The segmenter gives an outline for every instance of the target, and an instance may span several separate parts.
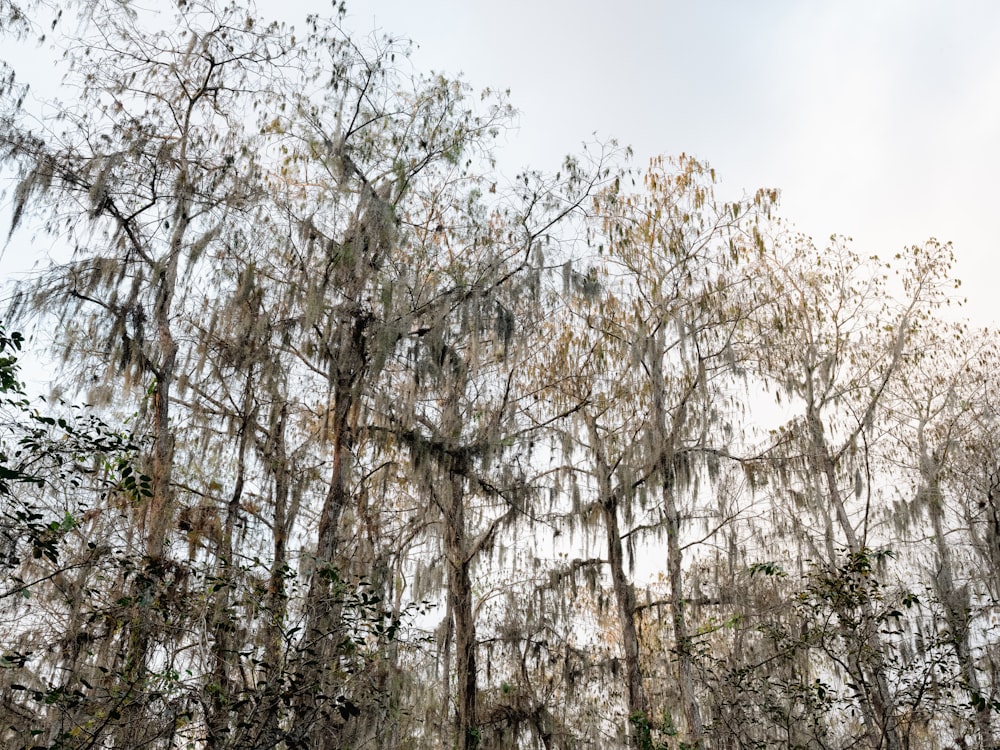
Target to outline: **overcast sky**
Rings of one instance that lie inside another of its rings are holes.
[[[510,136],[500,162],[511,170],[527,165],[555,169],[564,153],[578,150],[582,141],[611,137],[634,147],[639,163],[656,154],[685,152],[712,163],[731,192],[774,186],[781,190],[782,213],[806,233],[822,239],[834,232],[854,237],[858,252],[886,256],[931,237],[954,242],[970,310],[977,322],[1000,322],[995,286],[1000,268],[1000,210],[1000,2],[901,0],[782,0],[686,1],[507,0],[487,3],[464,0],[348,0],[348,26],[360,32],[380,31],[407,36],[420,46],[413,59],[418,69],[462,74],[475,87],[509,88],[520,114],[518,131]],[[260,9],[293,22],[295,13],[328,7],[318,0],[265,0]]]
[[[360,34],[375,32],[410,37],[418,46],[413,59],[417,71],[461,74],[475,88],[508,88],[521,116],[498,156],[509,177],[524,166],[553,170],[584,142],[613,137],[635,149],[637,164],[656,154],[691,154],[713,164],[730,195],[769,186],[781,189],[782,214],[807,233],[821,239],[835,232],[854,237],[859,253],[890,256],[905,246],[933,237],[954,242],[971,316],[979,323],[1000,322],[994,287],[1000,269],[997,210],[1000,168],[1000,2],[905,0],[717,0],[597,2],[593,0],[348,0],[348,27]],[[260,13],[302,27],[306,13],[328,11],[327,0],[259,0]],[[9,252],[0,269],[14,261]]]

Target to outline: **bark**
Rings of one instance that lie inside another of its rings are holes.
[[[680,517],[672,488],[666,483],[663,489],[663,497],[666,520],[667,542],[667,563],[671,594],[670,606],[677,656],[678,682],[685,717],[693,749],[702,747],[704,732],[703,722],[694,686],[692,644],[686,621],[685,610],[686,600],[684,596],[682,564],[682,552],[680,544]]]
[[[177,348],[170,326],[170,313],[177,271],[178,255],[172,252],[166,263],[156,298],[155,311],[160,357],[156,372],[155,392],[153,400],[153,449],[151,479],[151,492],[146,513],[147,554],[151,561],[163,560],[167,539],[167,534],[173,510],[173,500],[171,483],[174,458],[174,436],[170,425],[172,388],[175,376]]]
[[[266,601],[267,619],[262,632],[264,662],[261,666],[263,689],[260,701],[258,725],[256,731],[261,747],[276,746],[281,737],[281,695],[284,690],[286,659],[284,635],[288,599],[286,581],[288,568],[287,549],[287,538],[293,514],[290,510],[291,472],[286,446],[287,404],[282,404],[272,419],[271,433],[265,453],[272,470],[274,513],[272,545],[272,559],[269,574]]]
[[[451,648],[453,639],[454,627],[453,602],[450,593],[446,598],[446,614],[443,626],[444,630],[439,648],[442,655],[441,660],[441,699],[440,712],[437,723],[438,731],[442,737],[447,737],[452,695],[451,684]]]
[[[643,678],[639,655],[639,645],[635,619],[635,596],[633,587],[626,577],[621,533],[618,522],[617,499],[612,495],[602,500],[601,507],[605,522],[608,550],[608,561],[611,574],[621,631],[621,644],[624,657],[629,716],[641,716],[648,719],[649,709],[643,684]],[[639,737],[633,736],[633,740],[637,741]]]
[[[678,685],[689,735],[689,744],[695,748],[702,748],[704,728],[693,679],[693,660],[691,650],[691,638],[686,624],[683,576],[683,555],[680,540],[681,530],[680,515],[675,496],[677,478],[676,457],[688,419],[689,404],[706,379],[705,363],[699,356],[695,375],[689,379],[674,407],[672,416],[667,413],[664,386],[665,380],[662,367],[663,345],[655,338],[648,342],[650,385],[653,401],[652,428],[659,451],[656,462],[662,483],[663,507],[667,539],[667,567],[671,590],[671,614],[677,658]]]
[[[438,468],[444,470],[443,485],[446,490],[438,495],[437,502],[444,515],[444,548],[448,570],[448,590],[449,606],[454,623],[455,661],[455,733],[453,746],[461,750],[473,750],[480,742],[477,709],[477,695],[476,628],[470,570],[473,557],[467,537],[465,510],[465,476],[469,471],[466,454],[453,448],[450,452],[443,452],[437,461]],[[441,418],[441,431],[447,438],[446,445],[460,441],[462,426],[458,395],[464,387],[465,376],[464,369],[457,377],[453,392],[447,396]]]
[[[841,636],[849,646],[848,666],[852,679],[863,691],[863,699],[860,705],[871,745],[877,748],[884,747],[888,750],[902,750],[903,744],[899,731],[895,704],[882,661],[885,647],[877,631],[873,630],[868,634],[864,649],[872,656],[863,661],[857,658],[855,649],[851,644],[857,639],[858,633],[844,631]],[[863,553],[862,546],[850,521],[845,502],[837,480],[837,462],[826,439],[812,387],[812,371],[807,373],[806,407],[806,420],[811,448],[811,461],[817,473],[825,479],[826,500],[832,505],[851,554]],[[862,602],[862,615],[869,621],[873,618],[870,602]]]
[[[649,720],[649,707],[643,684],[643,677],[639,654],[639,645],[635,617],[636,610],[634,588],[626,576],[621,532],[618,519],[618,496],[612,485],[611,469],[606,458],[596,421],[590,416],[586,424],[588,431],[599,495],[598,499],[605,526],[608,560],[615,598],[620,630],[620,643],[625,665],[628,716]],[[639,748],[642,738],[634,729],[631,733],[631,745]]]
[[[348,482],[349,465],[356,441],[356,416],[361,386],[367,373],[366,333],[370,319],[358,310],[353,319],[337,321],[333,327],[333,340],[329,342],[331,356],[329,377],[332,386],[333,402],[330,416],[331,456],[330,476],[318,523],[316,549],[306,602],[307,620],[299,655],[300,661],[296,682],[300,692],[295,713],[296,732],[308,731],[318,736],[329,736],[335,732],[340,720],[331,701],[340,695],[339,685],[335,684],[338,652],[344,635],[341,621],[342,609],[339,573],[341,566],[338,558],[342,514],[349,499]]]
[[[168,570],[167,551],[167,536],[174,510],[172,479],[175,450],[174,434],[170,424],[172,387],[176,374],[177,345],[170,325],[177,274],[185,235],[189,224],[190,193],[185,166],[176,181],[177,201],[174,212],[175,224],[165,259],[159,264],[153,312],[158,348],[152,408],[152,454],[150,478],[150,496],[144,500],[143,517],[145,529],[145,560],[143,574],[137,577],[132,593],[133,603],[123,673],[125,683],[136,698],[125,705],[115,743],[116,747],[132,747],[142,743],[147,722],[140,719],[148,710],[145,686],[149,650],[156,637],[157,622],[161,615],[155,605]],[[181,138],[181,165],[186,157],[186,139]]]
[[[477,692],[476,633],[470,572],[470,562],[465,535],[463,478],[454,476],[450,479],[448,510],[446,516],[445,549],[448,567],[449,596],[454,624],[455,656],[455,747],[465,750],[471,750],[477,746],[480,738],[477,722]]]
[[[920,474],[926,495],[933,528],[939,568],[933,579],[936,591],[945,609],[945,616],[951,636],[950,641],[970,698],[983,695],[978,672],[971,653],[969,615],[971,607],[967,589],[957,588],[955,584],[953,555],[946,539],[943,497],[939,479],[940,463],[930,452],[924,437],[925,424],[922,420],[917,429]],[[971,700],[975,710],[975,720],[982,748],[993,748],[997,745],[991,719],[991,711],[988,703]]]
[[[248,373],[245,379],[241,404],[240,424],[237,435],[236,473],[233,490],[227,505],[213,577],[214,597],[211,617],[213,672],[213,683],[218,689],[210,695],[206,719],[206,748],[212,749],[225,746],[229,737],[229,704],[235,701],[235,694],[238,690],[232,678],[236,665],[234,658],[236,651],[233,646],[234,618],[230,610],[232,589],[235,582],[233,567],[233,539],[245,483],[246,459],[250,430],[250,413],[252,393],[252,375]]]
[[[299,647],[296,686],[299,692],[295,710],[295,733],[300,736],[328,737],[337,733],[332,700],[337,697],[338,686],[332,681],[342,637],[340,592],[338,588],[337,557],[340,520],[347,498],[344,473],[350,439],[343,433],[344,425],[334,426],[333,452],[330,481],[321,512],[317,535],[317,548],[306,601],[307,623],[303,639]],[[323,747],[321,743],[306,747]]]

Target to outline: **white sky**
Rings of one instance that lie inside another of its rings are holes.
[[[823,238],[835,232],[853,237],[860,253],[886,256],[931,237],[954,242],[970,316],[978,323],[1000,322],[994,288],[1000,268],[998,229],[1000,157],[1000,3],[990,0],[837,0],[678,1],[508,0],[487,3],[465,0],[348,0],[349,27],[361,31],[380,30],[409,37],[421,46],[413,58],[417,69],[463,74],[474,87],[510,88],[520,123],[500,161],[512,172],[523,166],[556,169],[562,157],[596,135],[633,146],[640,165],[654,154],[685,152],[712,163],[732,193],[767,187],[781,188],[782,214],[811,236]],[[322,10],[320,0],[262,0],[261,9],[281,8],[290,22],[292,9]]]
[[[807,233],[821,239],[835,232],[855,237],[858,252],[887,256],[932,236],[955,243],[969,314],[978,323],[1000,322],[993,286],[1000,269],[1000,242],[996,225],[1000,163],[1000,3],[993,0],[840,0],[831,3],[818,0],[620,0],[617,4],[592,0],[348,0],[348,27],[360,33],[378,31],[411,38],[419,47],[414,56],[415,69],[462,75],[475,88],[509,88],[521,117],[498,157],[509,176],[524,166],[556,170],[566,152],[578,151],[582,142],[613,137],[635,149],[637,165],[658,153],[688,153],[713,164],[730,194],[775,186],[782,191],[782,214]],[[326,0],[259,0],[260,13],[301,26],[306,13],[328,11]],[[0,260],[0,272],[24,265],[23,246]]]

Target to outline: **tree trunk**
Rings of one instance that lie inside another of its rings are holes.
[[[975,712],[975,719],[980,738],[980,747],[992,749],[997,745],[992,725],[989,703],[975,698],[983,696],[977,669],[971,655],[969,624],[970,603],[967,589],[957,589],[954,582],[954,566],[951,549],[945,539],[943,494],[940,487],[939,476],[940,464],[929,452],[924,439],[924,422],[918,428],[918,443],[920,470],[934,532],[934,537],[939,563],[939,570],[933,578],[935,589],[945,609],[945,616],[951,636],[950,640]]]
[[[299,655],[300,663],[297,680],[300,693],[295,714],[296,731],[327,737],[335,734],[338,723],[333,703],[340,694],[338,685],[332,683],[343,636],[339,549],[341,518],[348,499],[348,473],[356,438],[356,414],[361,385],[366,373],[366,330],[370,320],[359,310],[353,317],[334,321],[327,344],[330,349],[329,381],[333,395],[330,423],[332,461],[328,490],[324,498],[318,523],[316,550],[306,602],[306,624]]]
[[[473,605],[470,572],[470,563],[465,536],[464,498],[463,479],[454,475],[450,478],[447,507],[445,549],[448,568],[449,599],[454,620],[456,689],[455,746],[461,750],[472,750],[478,745],[480,738],[477,722],[477,678],[475,617]]]
[[[144,500],[142,519],[145,531],[145,553],[144,568],[132,588],[132,608],[123,672],[124,682],[136,698],[123,705],[122,717],[115,745],[124,748],[141,744],[149,720],[145,687],[149,650],[158,630],[156,621],[161,615],[157,602],[167,576],[167,536],[173,514],[173,497],[172,476],[175,451],[174,435],[170,422],[171,392],[176,373],[177,346],[171,327],[171,316],[178,266],[189,221],[190,198],[186,172],[183,168],[176,182],[178,200],[174,212],[175,224],[164,261],[154,271],[158,272],[153,314],[156,330],[158,349],[155,368],[152,401],[152,445],[150,496]],[[181,161],[183,165],[186,143],[182,136]]]
[[[639,652],[638,636],[635,621],[635,596],[633,587],[626,575],[621,532],[618,519],[618,497],[612,486],[611,470],[604,452],[603,445],[596,422],[593,418],[588,418],[587,424],[599,495],[598,500],[606,529],[607,553],[618,615],[621,638],[620,643],[625,664],[628,718],[630,723],[631,744],[637,748],[641,746],[642,738],[634,719],[649,722],[649,708],[644,688]]]
[[[677,658],[678,686],[687,727],[689,744],[695,749],[703,746],[704,729],[694,685],[691,639],[687,629],[683,580],[683,558],[680,540],[681,521],[675,495],[677,482],[676,457],[688,420],[689,404],[706,380],[705,364],[700,355],[693,375],[689,370],[680,397],[676,400],[672,415],[668,415],[665,396],[663,366],[664,343],[655,335],[647,341],[650,378],[649,383],[652,395],[652,430],[659,452],[656,463],[662,483],[663,508],[667,537],[667,566],[671,589],[671,614]]]
[[[340,519],[347,500],[345,465],[348,455],[349,438],[346,424],[338,423],[334,427],[332,467],[330,481],[321,512],[317,534],[317,549],[306,602],[306,628],[299,650],[296,680],[298,692],[295,711],[295,733],[300,736],[330,737],[336,734],[333,702],[338,695],[338,686],[332,683],[331,672],[337,669],[337,654],[341,647],[342,631],[341,617],[342,605],[337,562]],[[307,744],[306,747],[323,747],[322,744]]]
[[[863,699],[860,704],[872,747],[894,750],[902,750],[903,744],[899,735],[896,709],[882,661],[885,647],[876,630],[867,636],[866,651],[873,656],[864,663],[853,656],[847,660],[852,679],[863,691]],[[813,401],[810,371],[806,418],[812,450],[811,459],[816,470],[826,481],[827,499],[832,505],[851,554],[863,553],[862,546],[850,521],[845,502],[837,481],[837,463],[830,450],[817,409]],[[870,603],[864,601],[862,615],[870,621],[872,615]],[[843,632],[844,643],[852,643],[857,637],[857,633]]]
[[[621,631],[621,644],[624,657],[629,717],[639,717],[648,721],[648,705],[644,689],[640,662],[638,637],[635,622],[635,596],[633,587],[625,575],[623,548],[617,514],[617,499],[613,496],[602,498],[601,506],[606,528],[609,563]],[[633,733],[633,743],[638,747],[639,736]]]
[[[671,614],[677,654],[678,683],[690,740],[689,745],[693,748],[701,748],[703,743],[704,728],[694,686],[693,673],[692,641],[686,625],[682,564],[682,552],[680,544],[680,516],[676,504],[673,491],[669,483],[665,483],[663,489],[663,498],[667,532],[667,563],[671,594],[670,599]]]
[[[213,663],[213,682],[217,689],[209,698],[206,720],[206,746],[209,750],[225,747],[230,738],[230,714],[229,705],[235,701],[235,692],[239,689],[233,683],[232,675],[235,669],[233,638],[235,619],[230,609],[232,589],[234,584],[233,557],[233,540],[245,483],[247,449],[252,428],[250,423],[253,388],[252,374],[248,373],[245,379],[240,409],[237,442],[236,473],[233,490],[227,505],[213,577],[213,602],[211,619]]]

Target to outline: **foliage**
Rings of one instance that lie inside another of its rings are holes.
[[[493,148],[514,114],[504,94],[410,71],[405,42],[346,34],[342,6],[295,31],[236,4],[178,2],[169,21],[129,2],[80,0],[49,30],[63,58],[70,101],[39,106],[7,67],[0,88],[0,163],[13,175],[9,242],[45,235],[64,257],[12,289],[11,320],[52,330],[56,387],[87,406],[32,406],[16,370],[23,337],[0,329],[0,539],[4,587],[0,592],[0,744],[26,748],[672,748],[880,748],[996,746],[1000,545],[995,336],[938,320],[955,289],[950,246],[932,240],[882,262],[835,236],[823,248],[779,222],[774,189],[723,199],[712,167],[685,154],[637,168],[613,145],[585,147],[553,175],[527,171],[509,182],[494,169]],[[11,35],[33,36],[46,4],[0,2]]]

